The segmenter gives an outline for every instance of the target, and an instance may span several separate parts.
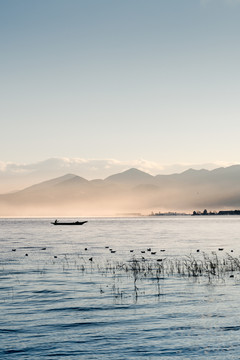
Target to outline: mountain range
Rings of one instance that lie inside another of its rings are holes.
[[[0,195],[0,216],[69,216],[112,215],[128,213],[140,213],[147,214],[153,211],[181,211],[190,212],[205,208],[212,210],[240,208],[240,165],[234,165],[229,167],[212,170],[196,170],[190,169],[178,174],[152,176],[147,173],[134,168],[108,177],[104,179],[87,180],[82,177],[73,174],[69,174],[33,185],[22,190],[13,193]]]

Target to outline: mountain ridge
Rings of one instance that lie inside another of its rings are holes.
[[[111,214],[127,212],[149,212],[153,210],[171,210],[190,211],[203,208],[216,209],[240,205],[240,165],[235,165],[230,167],[211,170],[202,169],[198,170],[190,169],[179,174],[159,175],[154,176],[135,168],[131,168],[127,170],[110,176],[104,179],[88,180],[74,174],[68,174],[35,184],[22,190],[9,194],[0,195],[0,216],[15,215],[44,215],[62,213],[67,215],[88,213],[96,215],[103,214]]]

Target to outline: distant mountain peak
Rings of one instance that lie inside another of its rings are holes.
[[[73,174],[67,174],[53,179],[47,180],[37,184],[35,184],[20,191],[22,192],[26,192],[39,190],[43,190],[44,188],[48,188],[53,187],[60,186],[70,183],[68,184],[75,182],[88,183],[88,181],[83,178]]]
[[[58,178],[57,179],[61,181],[61,180],[64,181],[75,180],[77,179],[87,181],[87,180],[82,177],[79,176],[74,174],[68,174],[64,175]]]
[[[126,184],[137,185],[145,183],[151,183],[153,180],[155,178],[151,175],[135,168],[131,168],[123,172],[110,176],[104,180],[107,182],[110,182]]]
[[[152,176],[151,175],[143,171],[136,168],[131,168],[127,170],[126,170],[120,174],[127,174],[136,175],[140,175],[144,174],[148,176]]]
[[[182,174],[196,174],[205,173],[209,173],[210,171],[206,169],[196,169],[190,168],[181,173]]]
[[[69,180],[74,178],[78,176],[73,174],[69,173],[67,174],[62,176],[57,179],[61,180],[59,179],[64,180]]]

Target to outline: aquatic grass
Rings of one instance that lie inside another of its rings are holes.
[[[97,268],[99,273],[109,276],[113,276],[114,280],[126,277],[133,280],[133,285],[132,289],[136,302],[139,296],[141,287],[141,281],[150,280],[156,285],[158,298],[161,294],[161,285],[166,278],[173,277],[195,279],[197,278],[212,284],[216,280],[224,280],[228,277],[234,277],[234,273],[240,272],[240,259],[226,253],[225,256],[219,257],[215,251],[210,254],[201,252],[201,255],[197,254],[197,256],[192,254],[181,257],[168,257],[160,260],[158,259],[146,259],[133,257],[129,260],[125,261],[109,261],[101,266],[98,264]],[[117,293],[121,293],[120,289]],[[121,296],[122,299],[123,294]]]
[[[168,255],[164,257],[160,257],[144,256],[131,253],[129,256],[124,258],[119,251],[117,257],[109,255],[105,256],[90,254],[85,255],[81,254],[66,254],[58,255],[57,259],[52,257],[44,260],[44,263],[38,263],[38,273],[42,276],[46,276],[50,270],[56,271],[60,266],[65,274],[72,276],[75,270],[77,276],[87,275],[93,277],[94,281],[101,286],[100,296],[112,296],[115,300],[123,301],[131,295],[136,303],[140,296],[155,296],[158,298],[164,294],[164,283],[168,278],[182,279],[193,279],[210,284],[217,284],[218,281],[225,281],[229,278],[235,278],[235,282],[238,280],[240,271],[240,258],[224,252],[219,253],[215,252],[207,253],[202,251],[194,254],[191,253],[183,256],[174,256]],[[1,263],[1,275],[7,272],[8,265]],[[29,264],[31,269],[34,265],[34,263]],[[102,278],[97,278],[99,274]]]

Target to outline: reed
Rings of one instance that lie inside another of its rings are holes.
[[[161,290],[161,286],[167,277],[186,278],[198,278],[213,284],[214,280],[223,280],[234,277],[234,274],[240,271],[240,259],[229,254],[218,256],[216,252],[209,254],[202,252],[195,255],[192,254],[181,257],[167,257],[163,259],[149,259],[133,257],[131,259],[124,261],[107,261],[107,263],[97,266],[98,272],[114,278],[114,282],[118,278],[130,278],[133,282],[132,291],[136,302],[139,296],[141,287],[141,281],[150,280],[156,285],[157,292],[156,293],[157,297],[163,294]],[[120,290],[119,286],[114,285],[113,289],[114,297],[119,299],[123,299],[124,292]]]
[[[131,294],[136,302],[140,295],[148,293],[150,295],[154,294],[159,298],[163,293],[163,288],[165,280],[171,277],[177,279],[197,279],[214,285],[218,280],[226,281],[227,278],[235,278],[236,281],[240,276],[236,276],[240,273],[240,257],[224,252],[214,252],[208,253],[201,251],[182,256],[171,256],[168,251],[164,257],[159,258],[151,256],[150,251],[144,257],[136,251],[125,257],[118,251],[117,257],[111,255],[103,256],[88,253],[59,255],[55,258],[51,257],[50,263],[38,264],[40,274],[46,274],[50,269],[49,265],[55,268],[61,266],[64,273],[71,274],[74,270],[78,271],[79,276],[88,275],[95,277],[96,284],[98,284],[97,274],[106,279],[101,284],[105,284],[110,281],[112,285],[109,287],[102,287],[100,293],[105,297],[111,287],[111,295],[116,299],[124,299]],[[0,271],[2,274],[8,272],[8,265],[4,262],[0,262]],[[153,289],[151,283],[155,286]]]

